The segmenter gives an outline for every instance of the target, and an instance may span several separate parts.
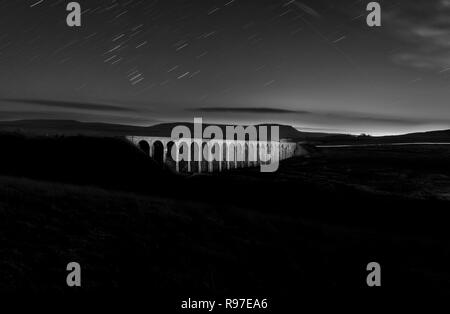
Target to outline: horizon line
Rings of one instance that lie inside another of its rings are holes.
[[[203,122],[203,124],[210,125],[216,125],[225,126],[227,125],[234,126],[238,125],[247,126],[270,125],[287,126],[291,127],[300,132],[305,133],[318,133],[334,135],[339,135],[360,136],[364,135],[372,137],[376,137],[397,136],[430,132],[446,131],[450,129],[440,129],[436,128],[412,132],[387,133],[383,133],[375,135],[368,132],[354,132],[348,131],[340,132],[319,127],[313,128],[307,127],[303,128],[289,124],[273,123],[264,122],[266,123],[242,124],[234,124],[224,123],[216,124],[208,122]],[[126,126],[143,128],[155,126],[163,124],[178,123],[195,124],[191,121],[161,121],[144,125],[140,123],[120,123],[97,121],[93,121],[70,119],[55,119],[50,118],[46,119],[0,119],[0,122],[14,122],[37,121],[51,121],[70,122],[96,124],[101,124]]]

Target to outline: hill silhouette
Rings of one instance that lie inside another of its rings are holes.
[[[125,190],[134,190],[138,189],[155,190],[173,177],[172,172],[160,165],[136,147],[124,139],[111,137],[110,138],[81,136],[33,136],[16,133],[0,133],[0,141],[2,149],[0,156],[0,175],[32,178],[36,179],[80,184],[85,185],[94,185]]]
[[[122,136],[131,135],[144,136],[170,137],[173,128],[180,125],[187,126],[193,135],[193,122],[183,122],[163,123],[150,126],[138,126],[91,122],[83,122],[72,120],[18,120],[16,121],[0,121],[0,130],[14,132],[18,131],[32,134],[49,135],[61,134],[68,135]],[[317,144],[362,144],[424,142],[438,143],[439,142],[450,142],[450,130],[442,130],[387,136],[358,136],[346,134],[336,134],[316,132],[303,132],[289,125],[271,124],[258,124],[257,126],[279,126],[280,138],[299,141],[307,141]],[[225,134],[226,125],[218,125]],[[203,129],[212,124],[204,123]]]
[[[73,120],[19,120],[15,121],[0,121],[0,130],[9,131],[13,131],[28,132],[33,134],[50,135],[58,134],[73,135],[77,135],[81,134],[88,135],[111,136],[124,136],[128,135],[145,136],[170,137],[173,128],[180,125],[186,126],[190,129],[192,134],[194,133],[194,124],[191,122],[184,122],[162,123],[146,127],[138,126],[116,124],[89,122],[81,122]],[[263,126],[272,126],[276,125],[280,127],[280,138],[287,139],[305,139],[311,137],[315,137],[321,133],[315,133],[301,132],[291,126],[274,124],[260,124],[256,127]],[[223,131],[225,136],[225,131],[226,125],[218,125]],[[211,125],[204,123],[203,129]],[[269,134],[270,137],[270,128],[268,128]]]

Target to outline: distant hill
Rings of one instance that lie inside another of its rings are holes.
[[[440,130],[438,131],[432,131],[416,133],[410,133],[402,135],[380,136],[369,136],[365,135],[361,136],[338,134],[340,135],[331,135],[315,138],[310,138],[314,144],[334,145],[337,144],[375,144],[398,143],[450,143],[450,130]]]
[[[71,120],[18,120],[16,121],[0,121],[0,130],[7,131],[18,131],[42,135],[53,135],[57,134],[74,135],[89,135],[112,136],[121,136],[129,134],[146,134],[146,127],[141,127],[117,124],[82,122]]]
[[[111,136],[123,136],[130,135],[151,136],[170,137],[173,128],[180,125],[186,126],[190,129],[192,134],[194,133],[194,124],[191,122],[184,122],[164,123],[146,127],[115,124],[82,122],[71,120],[19,120],[17,121],[4,121],[0,122],[0,130],[9,131],[14,131],[29,132],[34,134],[47,135],[61,134],[70,135],[88,135]],[[306,139],[309,133],[301,132],[291,126],[283,125],[278,125],[280,128],[280,138],[287,139]],[[219,125],[225,134],[226,125]],[[204,128],[212,124],[203,124]],[[266,126],[272,126],[275,124],[266,124]]]
[[[57,134],[72,135],[120,136],[132,135],[141,136],[151,136],[170,137],[172,130],[175,126],[183,125],[188,127],[193,135],[194,124],[191,122],[184,122],[162,123],[146,127],[116,124],[89,122],[81,122],[73,120],[19,120],[15,121],[0,121],[0,130],[14,132],[19,131],[23,133],[29,133],[41,135],[53,135]],[[303,132],[289,125],[269,124],[258,124],[257,126],[279,126],[280,134],[280,138],[301,141],[308,141],[318,145],[323,144],[360,144],[424,142],[430,142],[434,143],[443,142],[450,142],[450,130],[445,130],[406,134],[402,135],[374,137],[372,136],[359,136],[344,134],[335,134],[315,132]],[[225,134],[226,125],[219,125]],[[212,124],[203,124],[204,128]],[[270,136],[270,128],[268,128],[269,132],[268,136]]]
[[[380,139],[382,139],[386,141],[393,140],[393,139],[402,141],[407,142],[413,141],[426,142],[430,141],[431,142],[450,142],[450,130],[441,130],[437,131],[433,131],[417,133],[412,133],[403,135],[395,136],[385,136]]]

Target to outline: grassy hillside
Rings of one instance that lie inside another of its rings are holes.
[[[0,184],[0,290],[43,291],[67,292],[64,282],[67,262],[79,261],[83,268],[83,284],[85,291],[117,291],[148,294],[153,290],[152,296],[173,295],[295,295],[305,290],[337,288],[341,291],[364,288],[367,263],[374,260],[383,264],[383,283],[387,292],[405,291],[419,287],[449,289],[450,240],[447,222],[449,178],[450,172],[446,162],[449,152],[446,147],[374,148],[370,150],[354,149],[328,149],[309,159],[297,158],[283,162],[278,173],[262,174],[255,168],[210,175],[171,178],[149,158],[121,139],[88,138],[84,137],[30,138],[9,134],[2,143],[8,149],[2,157]]]
[[[177,296],[201,294],[230,295],[292,295],[304,290],[327,289],[356,289],[364,287],[365,274],[364,267],[371,260],[379,261],[387,270],[383,279],[388,291],[418,286],[433,288],[448,288],[449,276],[447,267],[450,250],[447,230],[438,228],[439,224],[428,227],[429,219],[424,219],[421,224],[391,228],[392,220],[384,226],[377,223],[348,221],[332,222],[321,218],[316,211],[326,212],[327,208],[313,208],[314,204],[301,202],[301,196],[290,214],[259,212],[237,202],[232,206],[204,201],[181,201],[168,198],[107,191],[102,189],[38,182],[26,179],[2,177],[0,181],[0,232],[1,247],[0,290],[69,292],[64,286],[65,266],[69,261],[78,261],[83,267],[83,286],[86,291],[121,291],[127,293],[152,293],[153,298],[165,295]],[[370,211],[373,216],[382,215],[389,218],[384,210],[378,213],[366,204],[361,204],[360,210]],[[344,203],[334,204],[334,211],[345,211]],[[410,220],[405,217],[404,221],[407,225]],[[402,205],[397,199],[393,204]]]
[[[155,162],[132,144],[121,138],[114,138],[79,136],[42,136],[26,135],[19,133],[0,133],[1,152],[0,157],[0,174],[12,176],[21,176],[43,180],[82,184],[87,185],[97,185],[112,188],[131,190],[141,189],[145,190],[156,189],[171,179],[171,172]]]

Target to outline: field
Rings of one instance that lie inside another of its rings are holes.
[[[141,161],[152,165],[146,171],[133,185],[119,160],[110,161],[117,176],[110,175],[108,181],[99,181],[79,166],[76,183],[59,174],[42,177],[40,172],[15,174],[3,167],[0,185],[0,290],[7,291],[69,293],[65,281],[67,262],[78,261],[83,269],[83,290],[92,292],[117,291],[132,293],[156,291],[158,296],[213,295],[279,296],[299,294],[303,291],[366,291],[366,264],[374,260],[382,265],[382,291],[388,294],[425,287],[429,290],[449,291],[450,240],[447,221],[450,187],[449,149],[445,146],[409,146],[405,147],[339,148],[317,150],[310,158],[294,158],[282,163],[278,173],[262,174],[256,168],[239,170],[219,174],[178,177],[157,168],[150,159]],[[120,158],[136,157],[140,161],[141,152],[132,150]],[[76,167],[76,160],[70,160],[71,167]],[[159,171],[157,175],[151,176],[152,171]]]

